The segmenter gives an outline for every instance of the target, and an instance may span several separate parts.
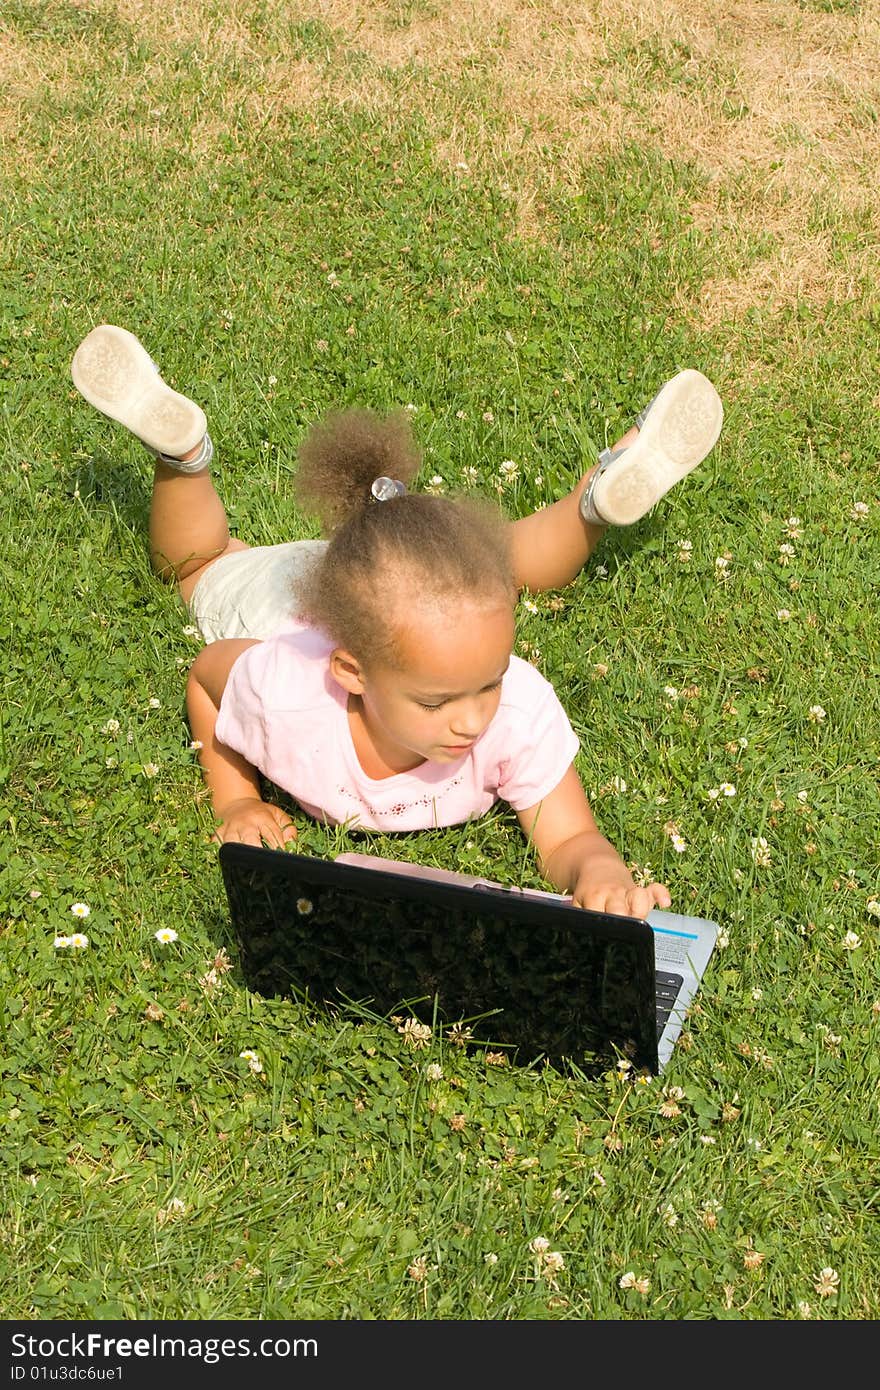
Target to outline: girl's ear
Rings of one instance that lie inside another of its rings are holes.
[[[365,688],[363,672],[360,662],[349,652],[344,649],[338,648],[331,653],[330,660],[330,671],[336,682],[351,694],[362,694]]]

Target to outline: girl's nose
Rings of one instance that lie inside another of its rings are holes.
[[[456,710],[451,723],[452,732],[457,736],[467,739],[474,739],[482,732],[486,722],[482,711],[477,704],[469,704]]]

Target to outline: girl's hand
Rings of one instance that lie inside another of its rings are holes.
[[[271,848],[284,848],[285,844],[297,837],[296,827],[283,809],[271,803],[267,803],[258,798],[244,797],[229,803],[219,814],[220,823],[212,838],[219,843],[234,841],[259,847],[264,844]]]
[[[591,875],[581,877],[574,887],[572,897],[575,905],[592,910],[644,919],[654,907],[666,909],[671,906],[671,896],[665,885],[654,882],[642,887],[617,881],[603,882]]]
[[[537,851],[542,871],[561,893],[570,893],[575,905],[588,909],[643,919],[653,907],[668,908],[672,900],[665,885],[653,882],[644,887],[637,886],[619,853],[599,831],[573,764],[556,788],[536,806],[517,813],[522,827]]]

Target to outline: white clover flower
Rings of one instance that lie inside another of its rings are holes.
[[[720,787],[714,787],[708,789],[706,794],[709,800],[715,801],[719,798],[721,791]]]
[[[721,949],[726,948],[730,942],[730,938],[729,933],[723,929],[718,934],[716,941],[716,946]]]
[[[498,1263],[499,1256],[494,1252],[489,1252],[484,1255],[484,1263],[488,1265],[493,1266]]]
[[[75,902],[70,907],[70,911],[73,916],[79,919],[84,919],[88,917],[91,911],[89,905],[84,902]]]
[[[777,610],[776,615],[777,619],[781,622],[788,622],[792,617],[790,610],[784,608]]]
[[[492,411],[487,409],[487,410],[483,412],[482,416],[483,422],[490,423],[494,422],[494,415]]]
[[[820,704],[814,704],[809,708],[808,715],[809,719],[813,722],[822,722],[826,717],[826,711]]]
[[[462,471],[465,482],[472,485],[478,481],[479,477],[479,471],[474,465],[466,465]]]
[[[171,944],[178,940],[178,933],[173,929],[165,927],[158,930],[154,933],[155,939],[162,944]]]
[[[120,729],[120,721],[114,718],[110,718],[102,728],[100,731],[106,735],[115,735],[119,733]]]
[[[829,1297],[835,1295],[839,1290],[840,1276],[832,1267],[824,1267],[820,1272],[814,1286],[818,1295],[822,1297]]]
[[[663,687],[663,692],[669,699],[677,699],[679,692],[674,686],[668,685]]]
[[[142,770],[146,778],[153,779],[158,775],[160,770],[157,764],[150,762],[143,765]]]
[[[766,837],[760,836],[751,838],[752,857],[756,865],[763,867],[769,866],[771,859],[771,853]]]
[[[759,987],[755,987],[751,992],[751,996],[754,1001],[760,1001],[763,997],[763,990]]]
[[[856,932],[850,930],[845,935],[841,944],[845,950],[852,951],[858,949],[861,945],[861,939]]]
[[[69,938],[69,944],[72,949],[81,950],[86,949],[89,945],[89,938],[86,934],[79,932],[75,932]]]
[[[686,563],[690,561],[693,549],[693,543],[689,540],[682,540],[677,543],[678,547],[677,557],[680,563]]]
[[[437,1082],[443,1079],[443,1071],[441,1066],[436,1063],[430,1063],[425,1070],[425,1074],[428,1081],[433,1082]]]
[[[157,1221],[159,1225],[163,1225],[170,1221],[176,1220],[185,1214],[187,1209],[184,1201],[179,1198],[175,1197],[170,1200],[167,1208],[157,1208]]]
[[[660,1215],[665,1225],[671,1228],[678,1224],[678,1213],[671,1202],[665,1205],[661,1210]]]
[[[880,918],[880,901],[871,898],[866,904],[866,911],[873,916]]]
[[[519,471],[518,464],[512,459],[502,460],[499,466],[499,472],[507,479],[511,481],[516,479],[519,475]]]
[[[405,1043],[413,1048],[418,1049],[425,1047],[430,1039],[431,1035],[431,1029],[429,1025],[423,1023],[412,1017],[404,1022],[397,1030],[402,1036]]]
[[[799,803],[806,804],[809,798],[809,791],[802,789],[796,793],[796,797]]]
[[[157,709],[161,708],[161,701],[155,697],[151,697],[148,702],[148,707],[151,709]]]
[[[870,509],[867,504],[860,502],[856,502],[851,509],[850,515],[853,519],[858,520],[862,519],[868,515]]]
[[[545,1254],[550,1248],[550,1242],[548,1238],[539,1235],[533,1238],[529,1243],[529,1248],[532,1253],[540,1256]]]
[[[544,1257],[543,1262],[543,1272],[549,1275],[551,1279],[557,1274],[565,1270],[565,1266],[564,1259],[561,1253],[557,1251],[548,1251]]]

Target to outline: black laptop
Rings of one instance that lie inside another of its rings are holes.
[[[584,910],[557,894],[509,887],[473,876],[353,853],[326,861],[285,851],[225,842],[218,855],[247,987],[268,996],[285,996],[323,1008],[367,1007],[373,1014],[410,1016],[447,1031],[457,1024],[469,1029],[473,1041],[509,1051],[513,1062],[530,1063],[541,1060],[593,1074],[623,1059],[656,1075],[665,1066],[716,941],[716,923],[656,910],[643,920]]]

